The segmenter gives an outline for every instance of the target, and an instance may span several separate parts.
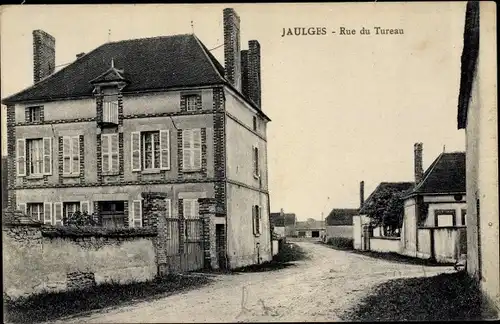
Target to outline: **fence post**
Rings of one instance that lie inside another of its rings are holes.
[[[429,229],[430,233],[430,252],[431,254],[430,261],[434,262],[436,261],[435,244],[435,234],[434,232],[435,228],[431,228]]]

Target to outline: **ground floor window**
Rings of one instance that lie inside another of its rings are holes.
[[[27,206],[27,213],[33,220],[42,221],[44,220],[44,214],[43,203],[28,203]]]
[[[125,210],[125,205],[124,201],[101,201],[99,205],[100,214],[99,214],[102,226],[108,228],[120,228],[125,227],[125,217],[126,219]]]
[[[74,214],[75,213],[80,211],[80,202],[65,202],[63,207],[64,211],[64,214],[67,219],[70,219]]]

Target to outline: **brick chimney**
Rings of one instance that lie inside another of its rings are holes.
[[[233,8],[227,8],[223,10],[224,38],[224,50],[225,72],[225,77],[238,91],[242,91],[241,68],[240,38],[240,19],[239,17]]]
[[[55,38],[49,34],[42,30],[35,30],[32,32],[33,38],[33,75],[34,83],[38,82],[44,78],[54,73],[55,67]]]
[[[362,208],[364,204],[364,181],[361,181],[360,184],[360,208]]]
[[[241,65],[242,85],[242,92],[245,97],[250,98],[249,89],[248,70],[249,68],[248,63],[249,51],[247,50],[242,50],[241,53]]]
[[[248,44],[249,44],[248,57],[248,87],[249,97],[255,104],[260,110],[261,106],[261,62],[260,45],[257,40],[250,40]]]
[[[417,185],[422,180],[423,176],[423,157],[422,159],[423,153],[423,144],[421,143],[415,143],[414,146],[414,167],[415,185]]]

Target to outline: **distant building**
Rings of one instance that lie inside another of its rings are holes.
[[[500,311],[500,248],[498,177],[498,142],[497,69],[497,53],[496,12],[494,2],[489,2],[472,1],[467,3],[465,18],[464,42],[462,55],[460,89],[458,100],[458,129],[465,129],[466,141],[466,157],[467,235],[467,270],[471,276],[478,280],[487,299]]]
[[[282,208],[279,213],[270,213],[270,221],[273,227],[274,233],[280,237],[291,237],[295,235],[296,219],[296,215],[293,213],[285,213]]]
[[[325,233],[325,222],[316,220],[310,218],[306,221],[302,221],[296,222],[296,226],[295,229],[297,237],[302,238],[321,238]]]
[[[334,208],[326,218],[326,233],[325,240],[328,240],[329,238],[336,237],[353,238],[353,231],[352,227],[353,223],[353,216],[358,215],[359,209],[348,208],[342,209]]]

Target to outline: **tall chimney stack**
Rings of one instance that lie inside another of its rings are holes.
[[[360,184],[360,210],[363,207],[364,203],[364,181],[361,181]]]
[[[417,185],[422,180],[423,176],[423,144],[421,143],[415,143],[414,146],[414,167],[415,185]]]
[[[239,17],[233,8],[227,8],[223,10],[224,40],[224,49],[225,71],[225,77],[238,91],[242,91],[241,82],[241,64],[240,41],[240,19]]]
[[[260,45],[257,40],[251,40],[247,43],[249,44],[248,57],[248,87],[249,97],[260,110],[261,106],[261,62]]]
[[[242,50],[241,53],[241,72],[242,78],[241,76],[242,84],[242,91],[243,95],[247,98],[250,98],[249,87],[249,50]]]
[[[36,83],[55,72],[55,38],[49,34],[42,30],[35,30],[32,32],[33,38],[33,75],[34,83]]]

